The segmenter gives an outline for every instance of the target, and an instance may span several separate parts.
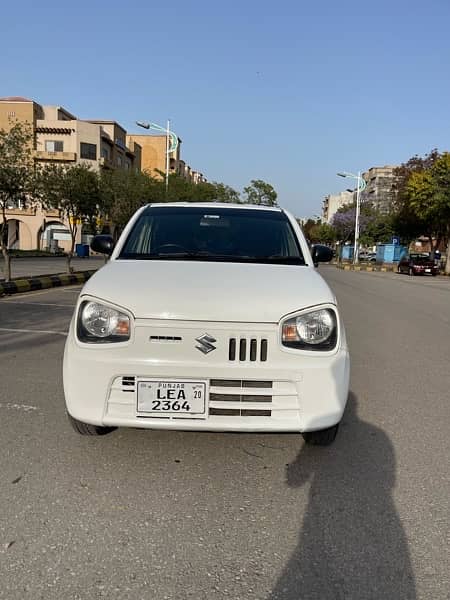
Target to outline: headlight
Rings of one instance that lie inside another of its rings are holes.
[[[127,341],[130,337],[130,319],[128,315],[113,308],[98,302],[90,301],[82,302],[78,315],[77,330],[77,335],[80,341],[91,343],[101,343],[120,342]]]
[[[331,309],[326,308],[303,313],[297,316],[284,321],[282,325],[282,344],[287,347],[314,351],[318,350],[332,350],[336,346],[337,340],[337,320],[335,311]]]

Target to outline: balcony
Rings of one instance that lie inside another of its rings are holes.
[[[76,161],[78,155],[74,152],[62,152],[40,151],[35,151],[35,158],[38,160],[52,161],[56,161],[71,162]]]
[[[36,207],[28,207],[24,208],[16,207],[6,208],[6,214],[9,218],[10,217],[36,216]]]
[[[109,158],[103,156],[99,158],[99,162],[100,166],[106,169],[113,169],[116,167],[115,166],[112,160]]]

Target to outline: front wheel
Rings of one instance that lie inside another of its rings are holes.
[[[74,430],[81,435],[94,436],[98,436],[105,435],[115,430],[115,427],[104,427],[85,423],[78,420],[74,418],[68,413],[67,414],[68,418],[71,425]]]
[[[327,446],[333,443],[336,437],[339,427],[339,423],[333,426],[326,429],[315,431],[307,432],[303,432],[302,434],[306,444],[310,445]]]

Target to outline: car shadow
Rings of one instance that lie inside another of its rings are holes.
[[[394,448],[388,437],[380,428],[359,419],[357,412],[357,398],[351,392],[340,431],[333,445],[325,448],[304,445],[295,460],[287,466],[286,479],[287,485],[293,488],[310,485],[309,499],[297,547],[267,600],[393,600],[416,600],[415,580],[406,537],[392,497],[396,468]]]

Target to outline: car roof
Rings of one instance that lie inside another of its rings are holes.
[[[146,207],[178,207],[213,208],[221,208],[238,209],[249,210],[247,209],[255,210],[259,210],[279,212],[285,212],[279,207],[249,204],[243,204],[219,202],[169,202],[167,203],[151,203],[146,205]]]

